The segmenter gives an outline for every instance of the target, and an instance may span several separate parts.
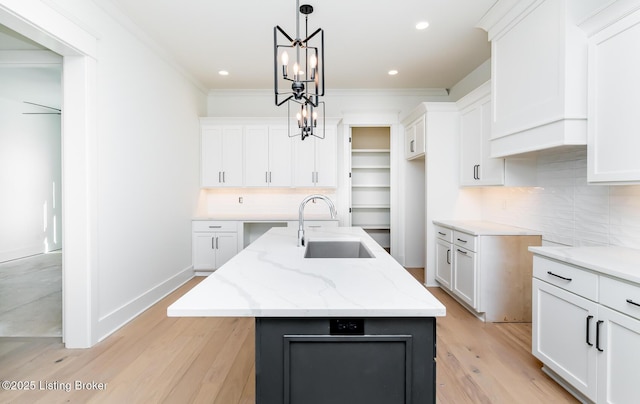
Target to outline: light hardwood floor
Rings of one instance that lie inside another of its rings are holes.
[[[151,308],[124,327],[91,349],[81,350],[66,350],[58,338],[0,338],[0,380],[35,381],[35,391],[0,391],[0,403],[55,403],[68,402],[187,403],[194,402],[226,404],[253,403],[255,399],[254,340],[254,323],[252,318],[166,318],[166,307],[201,280],[196,278]],[[540,371],[540,363],[530,354],[531,324],[485,324],[476,319],[438,288],[429,289],[447,308],[447,317],[437,319],[437,401],[442,403],[568,403],[577,401]],[[75,381],[105,383],[105,390],[75,390]],[[65,392],[66,383],[71,383],[70,392]]]

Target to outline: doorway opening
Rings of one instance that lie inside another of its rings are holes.
[[[351,199],[350,213],[352,226],[362,227],[366,232],[391,254],[391,129],[388,125],[379,127],[351,127]]]
[[[62,262],[61,115],[62,93],[62,57],[8,28],[0,24],[0,146],[0,186],[4,196],[0,201],[0,278],[0,336],[21,337],[62,337]]]

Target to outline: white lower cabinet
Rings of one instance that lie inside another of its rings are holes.
[[[473,308],[478,310],[478,267],[476,259],[476,253],[459,246],[455,244],[454,248],[453,273],[453,293],[457,295],[460,299]]]
[[[487,222],[473,221],[434,221],[436,238],[435,243],[436,259],[435,278],[440,286],[479,318],[492,322],[531,322],[531,277],[532,259],[527,247],[540,245],[542,236],[526,230]]]
[[[435,248],[436,254],[436,268],[435,279],[445,288],[451,289],[452,261],[452,256],[451,256],[453,245],[449,242],[441,239],[437,239]]]
[[[640,358],[640,285],[632,284],[583,268],[536,256],[534,260],[532,342],[532,353],[542,361],[547,372],[581,400],[599,403],[637,403],[637,391],[640,373],[637,368]]]
[[[192,240],[193,244],[192,248],[193,258],[192,256],[194,270],[199,271],[209,271],[217,269],[238,253],[238,242],[237,223],[234,221],[194,221],[192,224]]]
[[[637,367],[640,362],[640,321],[605,307],[599,307],[598,321],[601,321],[600,346],[602,350],[599,354],[598,362],[597,403],[625,403],[637,399],[640,379],[640,372]]]
[[[532,338],[533,354],[552,370],[573,386],[585,396],[595,401],[596,385],[596,351],[594,347],[595,337],[591,332],[597,313],[597,304],[579,296],[534,278],[533,283],[533,334]]]

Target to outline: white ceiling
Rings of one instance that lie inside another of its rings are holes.
[[[314,11],[309,18],[309,32],[321,27],[325,30],[326,87],[339,89],[396,88],[450,88],[491,56],[486,32],[474,26],[497,0],[301,0],[301,4],[312,4]],[[278,25],[291,35],[295,34],[296,0],[110,0],[155,42],[163,48],[191,75],[208,89],[265,89],[273,87],[273,27]],[[418,31],[415,27],[416,23],[424,20],[430,23],[429,29]],[[399,75],[390,76],[386,73],[391,69],[399,70]],[[230,75],[222,78],[218,70],[228,70]]]

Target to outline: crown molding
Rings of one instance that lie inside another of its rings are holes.
[[[448,97],[449,93],[447,89],[441,88],[418,88],[414,89],[327,89],[325,93],[326,97],[335,96],[356,96],[371,95],[402,96]],[[208,95],[213,97],[220,96],[244,96],[248,97],[257,96],[273,96],[273,89],[210,89]]]

